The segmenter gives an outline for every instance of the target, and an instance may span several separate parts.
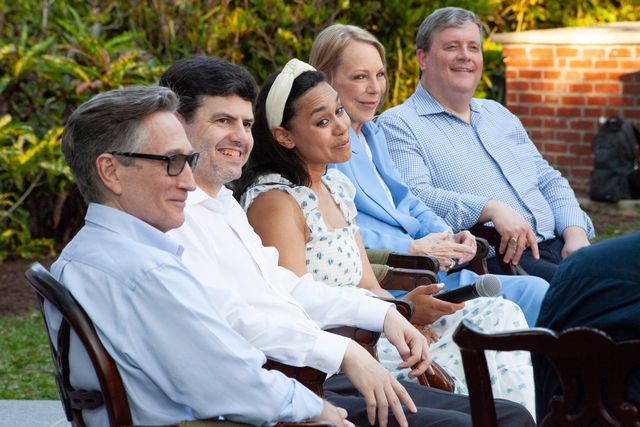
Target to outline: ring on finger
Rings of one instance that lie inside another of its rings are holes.
[[[508,242],[509,245],[512,246],[516,246],[518,242],[518,239],[515,237],[511,237]]]

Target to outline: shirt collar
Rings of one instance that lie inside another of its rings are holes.
[[[418,115],[450,114],[436,99],[432,97],[430,93],[424,88],[420,81],[413,96]],[[473,97],[470,101],[470,108],[473,113],[480,114],[481,108],[479,100]]]
[[[190,192],[187,197],[186,206],[189,207],[197,205],[201,205],[206,208],[218,212],[225,212],[231,200],[234,200],[232,191],[225,187],[222,187],[216,196],[212,197],[198,186],[194,191]]]
[[[156,228],[145,222],[124,211],[101,204],[95,203],[90,203],[84,220],[89,224],[107,229],[115,233],[120,234],[129,238],[172,254],[179,257],[182,255],[183,247],[177,243],[170,237]]]
[[[383,132],[378,125],[373,121],[367,121],[362,125],[361,129],[361,133],[367,141],[371,141],[376,140],[376,134]],[[352,152],[356,154],[367,149],[362,146],[363,143],[358,135],[353,128],[350,128],[350,139],[352,147]]]
[[[358,153],[364,148],[362,147],[361,146],[361,142],[358,136],[353,128],[350,128],[350,140],[352,152],[357,154]]]

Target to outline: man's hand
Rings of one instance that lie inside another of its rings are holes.
[[[363,348],[352,340],[348,346],[342,362],[341,369],[364,398],[367,410],[368,420],[372,426],[376,421],[376,416],[380,427],[386,427],[388,422],[388,413],[390,408],[401,427],[408,427],[408,422],[402,408],[403,402],[412,413],[417,412],[417,408],[405,388]]]
[[[485,205],[480,217],[480,221],[492,221],[496,230],[501,236],[500,246],[498,252],[504,255],[503,261],[507,263],[510,262],[517,265],[525,249],[530,246],[532,255],[535,259],[539,259],[539,252],[536,238],[534,233],[530,226],[525,219],[508,205],[502,202],[495,200],[489,200]]]
[[[438,233],[431,233],[426,236],[411,242],[409,250],[409,253],[413,255],[428,255],[436,257],[440,264],[441,270],[445,271],[454,266],[456,261],[453,261],[467,258],[471,259],[475,254],[475,249],[466,244],[457,243],[454,239],[450,239],[449,233],[445,231]]]
[[[590,245],[586,232],[583,228],[576,226],[571,226],[566,228],[563,232],[563,239],[565,243],[561,251],[561,256],[563,260],[565,258],[575,251],[583,247]]]
[[[412,368],[408,375],[412,378],[422,374],[425,370],[429,368],[431,361],[428,351],[428,343],[425,337],[392,306],[387,312],[384,322],[384,332],[388,340],[395,346],[404,361],[397,366],[400,368]]]
[[[344,408],[337,407],[325,400],[323,400],[323,408],[321,414],[311,420],[320,422],[324,421],[328,422],[333,425],[339,427],[355,427],[354,424],[347,420],[347,412]]]
[[[464,308],[464,303],[452,303],[440,300],[431,296],[443,288],[443,284],[432,284],[428,285],[422,285],[417,287],[413,290],[403,297],[412,302],[415,307],[415,312],[410,322],[420,325],[430,325],[444,315],[452,314],[460,309]]]

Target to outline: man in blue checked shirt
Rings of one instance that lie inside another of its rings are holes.
[[[456,231],[468,228],[479,222],[491,221],[501,236],[499,251],[505,262],[519,263],[529,273],[550,281],[560,261],[579,248],[590,245],[589,240],[595,236],[590,218],[581,210],[568,182],[544,160],[528,136],[518,118],[496,101],[472,98],[482,74],[482,27],[479,18],[472,12],[460,8],[446,7],[435,11],[422,22],[416,38],[416,51],[421,73],[420,83],[414,94],[402,104],[386,111],[377,121],[385,133],[391,156],[404,179],[415,195],[426,203]],[[491,271],[500,272],[494,258],[488,263]]]

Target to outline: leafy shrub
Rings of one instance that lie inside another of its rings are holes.
[[[348,0],[156,0],[149,2],[130,2],[122,0],[69,0],[61,3],[51,0],[0,0],[0,261],[8,256],[33,257],[63,245],[82,222],[84,207],[59,151],[60,133],[65,119],[76,106],[98,92],[134,83],[155,84],[166,65],[184,56],[195,54],[217,55],[246,66],[259,82],[292,57],[307,58],[315,34],[333,22],[351,23],[366,28],[376,35],[387,49],[390,91],[386,106],[400,103],[413,92],[418,78],[414,49],[415,32],[423,18],[436,8],[449,5],[450,1],[386,0],[355,2]],[[633,0],[460,0],[455,5],[476,11],[486,24],[486,33],[640,19],[640,4]],[[485,41],[485,71],[476,95],[504,101],[504,71],[500,45]]]

